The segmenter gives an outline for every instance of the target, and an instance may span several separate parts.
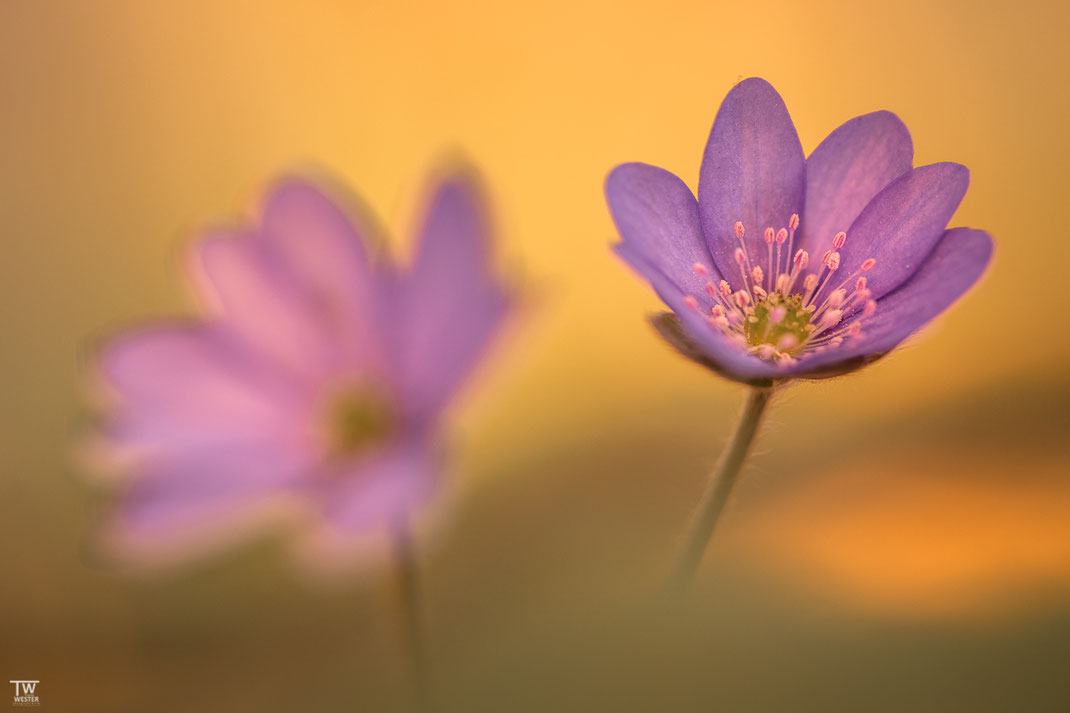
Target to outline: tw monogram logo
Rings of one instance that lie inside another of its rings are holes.
[[[14,684],[15,688],[15,693],[13,702],[13,706],[40,706],[40,700],[36,693],[36,687],[39,682],[38,680],[12,680],[8,682]]]

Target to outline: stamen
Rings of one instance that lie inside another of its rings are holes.
[[[847,233],[841,230],[832,237],[831,249],[823,252],[816,272],[807,273],[811,252],[802,248],[794,250],[794,235],[800,224],[799,214],[791,214],[786,228],[765,227],[762,231],[767,253],[763,262],[760,252],[750,256],[743,221],[735,221],[733,231],[739,241],[731,254],[738,267],[742,284],[735,287],[726,279],[712,280],[717,271],[702,262],[694,262],[691,267],[694,274],[702,278],[703,289],[710,298],[703,307],[695,295],[685,295],[684,304],[689,309],[704,311],[709,328],[718,330],[747,352],[780,365],[791,364],[810,355],[841,346],[846,339],[861,337],[863,320],[874,314],[876,307],[865,274],[875,266],[877,260],[869,258],[839,284],[830,282],[842,265],[841,249],[846,245]],[[849,323],[843,321],[846,315],[853,315]]]
[[[772,271],[772,259],[773,261],[772,245],[775,238],[775,232],[772,227],[767,227],[764,236],[767,247],[767,265]],[[773,275],[770,271],[770,279],[772,279]],[[761,268],[756,266],[755,269],[758,270]]]

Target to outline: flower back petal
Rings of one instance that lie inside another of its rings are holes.
[[[853,118],[839,127],[823,140],[806,161],[806,203],[795,245],[817,255],[829,248],[835,233],[848,230],[864,208],[890,182],[912,168],[913,148],[910,134],[901,120],[891,112],[879,111]]]
[[[750,78],[741,82],[731,90],[721,105],[708,140],[701,169],[698,196],[703,229],[710,251],[722,274],[735,275],[738,271],[732,255],[738,243],[734,231],[735,222],[741,221],[745,227],[748,250],[752,256],[765,255],[766,247],[762,237],[765,227],[784,227],[792,214],[802,212],[805,194],[805,163],[800,141],[782,98],[768,82],[759,78]]]

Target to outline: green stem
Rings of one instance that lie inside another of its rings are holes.
[[[751,388],[738,424],[726,449],[722,454],[714,470],[706,491],[688,530],[685,542],[669,580],[670,592],[683,592],[693,579],[722,512],[738,479],[745,461],[758,430],[765,410],[773,394],[773,388]]]
[[[414,713],[428,713],[431,709],[428,672],[424,642],[423,620],[420,609],[420,594],[415,553],[409,524],[403,521],[396,526],[394,539],[397,576],[397,589],[401,614],[405,651],[412,694],[411,706]]]

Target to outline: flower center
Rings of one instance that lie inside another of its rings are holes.
[[[777,291],[756,303],[742,326],[749,344],[755,347],[770,345],[787,354],[795,354],[802,349],[814,327],[811,323],[812,311],[802,306],[802,296],[797,294],[787,298]]]
[[[328,452],[334,457],[351,457],[385,442],[398,430],[399,416],[392,401],[382,389],[365,385],[344,390],[334,395],[328,403],[323,420],[325,439]]]
[[[846,243],[847,235],[841,231],[833,237],[831,248],[824,253],[819,270],[806,273],[811,258],[806,250],[800,249],[792,256],[794,236],[799,224],[799,215],[792,214],[787,227],[776,231],[771,227],[765,228],[766,255],[751,256],[744,241],[745,229],[741,222],[735,223],[735,235],[739,242],[733,256],[739,271],[738,279],[722,279],[717,285],[708,280],[704,289],[709,299],[704,306],[691,294],[684,300],[689,308],[706,312],[709,325],[730,337],[746,350],[763,358],[787,364],[840,345],[848,338],[860,338],[863,319],[872,315],[876,308],[863,274],[875,266],[874,258],[865,259],[858,268],[835,286],[834,276],[840,269],[840,250]],[[707,278],[712,271],[701,263],[694,263],[694,273]]]

